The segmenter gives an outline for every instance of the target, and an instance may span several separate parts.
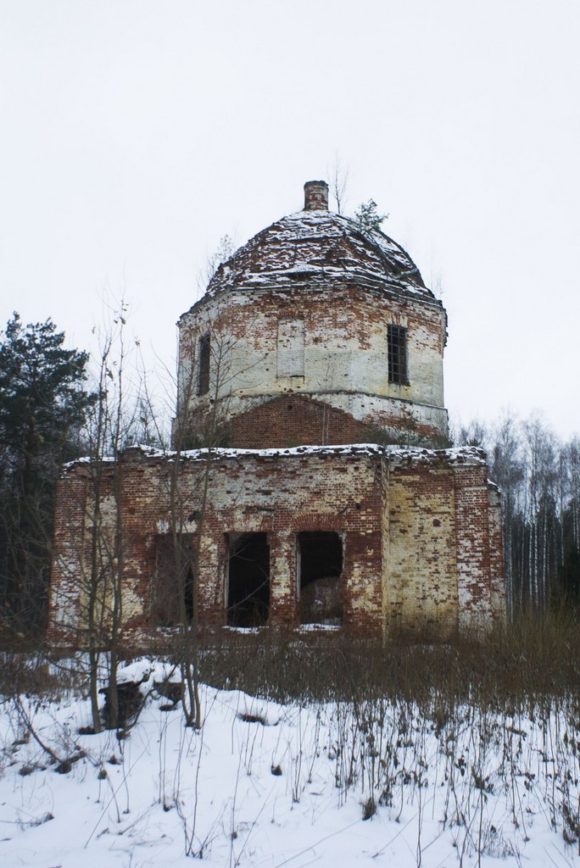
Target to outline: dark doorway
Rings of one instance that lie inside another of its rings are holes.
[[[229,539],[229,558],[227,616],[228,625],[239,627],[253,627],[266,624],[268,619],[270,590],[269,573],[269,547],[266,533],[247,533],[245,534],[230,534]]]
[[[342,623],[343,609],[340,577],[343,569],[343,561],[342,540],[336,532],[303,532],[298,535],[298,567],[300,598],[300,623],[316,623],[338,625]]]
[[[153,585],[152,622],[158,626],[173,626],[184,623],[191,623],[194,615],[194,578],[192,561],[193,557],[193,536],[189,534],[159,534],[155,541],[155,573]]]

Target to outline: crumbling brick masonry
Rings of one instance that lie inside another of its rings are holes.
[[[443,357],[447,334],[447,315],[405,250],[377,229],[329,212],[327,184],[317,181],[306,183],[304,210],[285,217],[259,233],[217,269],[203,297],[179,320],[178,392],[171,453],[133,447],[110,460],[97,456],[65,467],[58,491],[50,604],[50,639],[57,644],[86,644],[88,637],[106,644],[113,621],[124,643],[143,643],[188,623],[206,629],[323,625],[381,635],[400,630],[442,637],[485,629],[505,615],[500,496],[489,480],[484,454],[475,448],[447,449],[447,417],[443,399]]]

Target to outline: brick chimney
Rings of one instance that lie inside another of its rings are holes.
[[[304,183],[304,191],[305,195],[304,210],[323,210],[328,211],[328,185],[325,181],[315,180]]]

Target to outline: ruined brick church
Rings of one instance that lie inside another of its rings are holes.
[[[115,461],[99,462],[98,511],[95,507],[95,463],[81,460],[66,467],[59,483],[50,605],[50,636],[54,642],[82,642],[89,623],[89,600],[99,599],[106,622],[108,572],[120,571],[122,634],[130,642],[157,635],[190,618],[202,629],[268,626],[292,629],[316,624],[385,635],[402,629],[444,637],[488,627],[505,613],[500,497],[489,478],[484,454],[475,448],[449,449],[443,393],[443,357],[447,331],[447,314],[406,252],[383,233],[328,210],[328,186],[322,181],[307,182],[303,210],[285,217],[260,232],[217,269],[204,294],[179,320],[178,396],[171,452],[131,446]],[[107,554],[95,569],[95,551]]]

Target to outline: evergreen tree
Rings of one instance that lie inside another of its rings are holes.
[[[377,209],[378,207],[376,203],[372,198],[366,202],[361,204],[354,214],[353,220],[358,226],[361,231],[368,233],[368,232],[380,230],[382,222],[388,218],[389,214],[379,214]]]
[[[26,632],[37,630],[43,623],[51,550],[54,489],[61,463],[78,455],[79,437],[86,411],[95,398],[84,389],[88,357],[86,353],[63,348],[64,336],[50,319],[43,323],[23,325],[16,312],[0,337],[0,618]]]

